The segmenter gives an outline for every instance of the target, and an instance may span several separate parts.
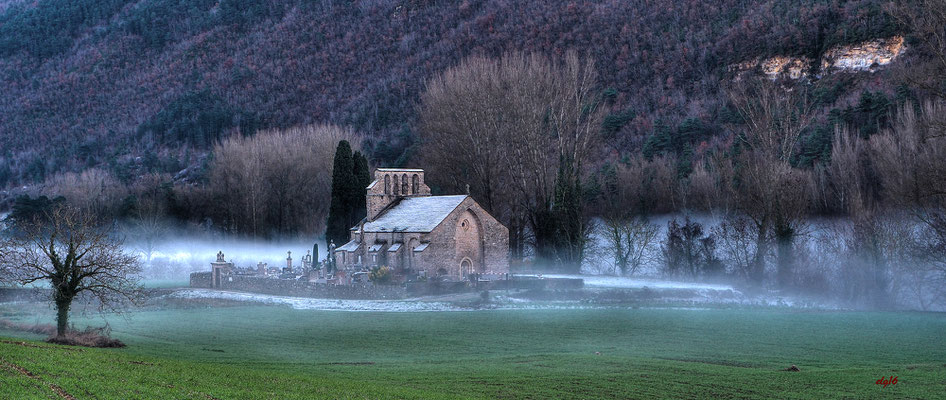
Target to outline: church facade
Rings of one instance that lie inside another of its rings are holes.
[[[424,183],[424,171],[420,169],[379,168],[375,170],[373,182],[367,187],[367,217],[357,226],[351,228],[350,241],[334,250],[335,263],[341,269],[367,269],[386,266],[400,273],[424,273],[428,276],[445,276],[462,279],[472,273],[489,274],[509,273],[508,250],[508,229],[488,213],[470,195],[431,196],[429,187]]]

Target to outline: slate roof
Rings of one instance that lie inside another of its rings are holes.
[[[383,244],[378,243],[374,244],[367,249],[368,252],[375,252],[380,250],[384,245],[384,244]]]
[[[429,243],[423,243],[414,248],[414,252],[421,252],[425,250],[429,245]]]
[[[352,240],[342,246],[336,248],[336,251],[345,251],[352,252],[356,251],[359,246],[359,244],[356,240]]]
[[[451,195],[449,196],[434,196],[408,197],[403,199],[395,206],[387,210],[375,220],[364,224],[365,232],[390,232],[394,231],[413,232],[430,232],[467,198],[467,195]]]

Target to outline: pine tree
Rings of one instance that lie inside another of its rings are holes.
[[[343,140],[339,142],[334,158],[332,180],[331,201],[326,230],[326,241],[330,243],[333,241],[339,246],[349,241],[349,229],[353,226],[350,222],[351,211],[355,182],[353,171],[354,165],[351,147],[349,143]]]

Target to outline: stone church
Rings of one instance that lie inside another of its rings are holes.
[[[387,266],[400,273],[408,272],[425,273],[429,276],[446,276],[461,279],[472,273],[497,274],[508,273],[508,229],[488,213],[469,195],[431,196],[429,187],[424,183],[424,169],[411,169],[380,168],[375,170],[373,182],[367,187],[367,217],[351,230],[349,242],[334,250],[336,266],[346,269],[357,269]]]

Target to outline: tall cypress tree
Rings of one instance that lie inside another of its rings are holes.
[[[366,202],[366,188],[371,182],[370,173],[367,159],[361,152],[355,151],[353,157],[353,173],[356,184],[354,188],[353,197],[353,203],[351,204],[352,216],[352,225],[359,223],[367,215]]]
[[[338,144],[334,158],[333,167],[331,201],[326,230],[326,241],[330,243],[334,241],[337,246],[341,246],[349,240],[349,236],[351,209],[355,184],[354,173],[354,162],[350,145],[347,141],[343,140]]]

